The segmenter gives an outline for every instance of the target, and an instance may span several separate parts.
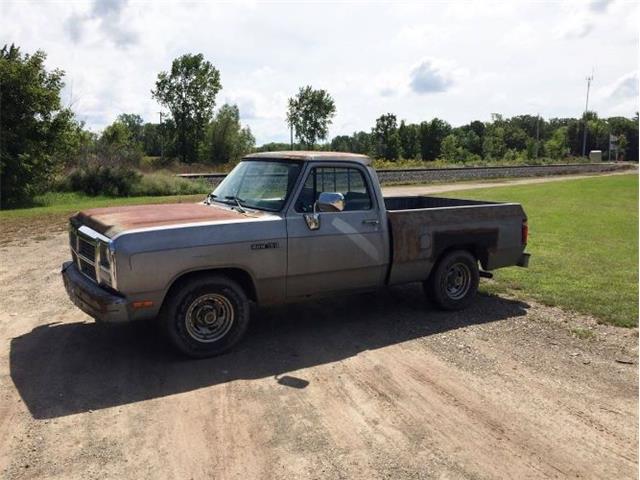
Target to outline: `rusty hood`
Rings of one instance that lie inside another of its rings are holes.
[[[82,211],[76,214],[74,218],[77,223],[85,225],[106,236],[111,237],[127,230],[193,223],[246,219],[259,215],[241,213],[234,210],[202,204],[194,204],[180,203],[178,204],[161,204],[115,207],[97,208]]]

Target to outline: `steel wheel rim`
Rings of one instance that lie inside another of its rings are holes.
[[[187,333],[194,339],[199,342],[206,343],[211,343],[219,340],[225,336],[229,331],[234,323],[235,317],[233,306],[226,296],[216,293],[202,295],[192,302],[187,312],[185,321]]]
[[[466,264],[459,262],[451,265],[447,270],[444,281],[445,292],[450,299],[457,300],[464,298],[471,288],[471,271]]]

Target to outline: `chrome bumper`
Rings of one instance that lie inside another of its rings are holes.
[[[66,291],[69,297],[76,306],[96,320],[102,322],[125,322],[130,320],[130,316],[127,307],[127,299],[123,296],[112,293],[100,287],[79,271],[77,266],[70,261],[63,263],[61,272]]]

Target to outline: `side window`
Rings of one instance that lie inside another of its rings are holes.
[[[368,190],[365,178],[360,170],[353,168],[316,167],[311,171],[306,179],[295,206],[296,211],[307,213],[312,212],[314,203],[322,192],[337,192],[342,194],[345,199],[345,211],[370,210],[372,207],[371,197]]]

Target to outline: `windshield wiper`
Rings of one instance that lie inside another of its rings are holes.
[[[240,213],[245,213],[245,211],[242,204],[241,203],[243,200],[236,196],[225,196],[225,199],[235,201],[237,208]]]

